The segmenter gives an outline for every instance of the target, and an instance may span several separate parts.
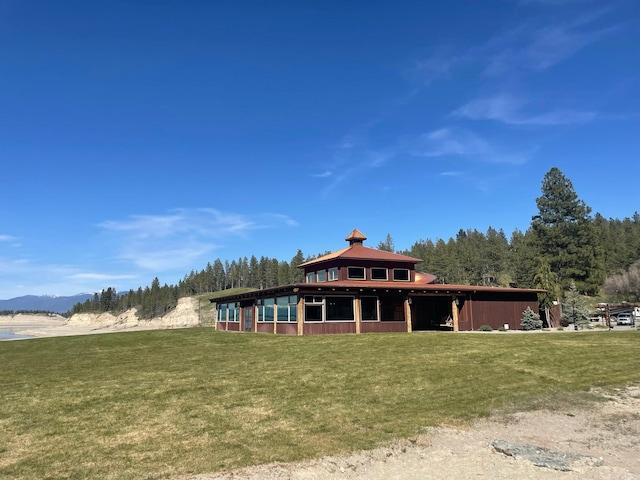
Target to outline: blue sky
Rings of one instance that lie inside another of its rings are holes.
[[[640,5],[634,0],[377,1],[225,1],[113,0],[36,2],[27,0],[0,1],[0,163],[0,300],[28,294],[67,295],[113,287],[122,290],[149,285],[154,277],[169,285],[215,261],[254,255],[290,260],[300,248],[306,256],[345,247],[344,236],[357,227],[374,247],[390,233],[398,250],[408,248],[419,239],[448,239],[462,229],[502,228],[507,235],[528,228],[544,174],[555,165],[572,181],[580,198],[608,219],[630,217],[640,206]]]

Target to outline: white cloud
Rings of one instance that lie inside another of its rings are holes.
[[[550,126],[566,125],[586,123],[594,120],[598,115],[594,112],[557,109],[553,111],[540,114],[526,114],[521,111],[528,104],[523,100],[508,94],[500,94],[493,97],[477,99],[469,102],[453,112],[453,116],[475,120],[492,120],[511,125]]]
[[[442,128],[419,136],[410,149],[412,154],[417,156],[430,157],[448,156],[452,155],[457,156],[477,156],[486,155],[489,150],[488,143],[474,133],[465,129],[457,128]]]
[[[182,268],[188,268],[211,252],[224,246],[225,242],[232,242],[239,237],[246,237],[250,232],[268,228],[273,228],[283,225],[290,227],[296,226],[297,222],[285,215],[268,213],[260,215],[247,215],[225,212],[209,208],[200,209],[178,209],[164,215],[134,215],[125,220],[103,222],[99,225],[116,239],[117,249],[116,258],[134,265],[144,270],[163,271]]]
[[[520,150],[515,152],[498,148],[477,134],[467,129],[448,127],[423,134],[407,144],[407,150],[410,154],[420,157],[459,157],[471,159],[487,163],[520,165],[529,161],[535,153],[535,149]]]
[[[487,76],[512,76],[520,73],[544,71],[569,58],[583,49],[620,29],[619,25],[596,27],[595,22],[603,17],[607,10],[598,10],[585,13],[568,21],[549,23],[547,18],[539,17],[529,18],[517,26],[499,33],[485,42],[456,52],[452,49],[437,48],[434,54],[428,58],[414,62],[413,75],[418,77],[424,85],[429,85],[438,79],[450,79],[462,69],[472,67],[478,68]]]
[[[122,280],[133,279],[137,277],[135,275],[125,274],[110,274],[91,272],[87,272],[83,273],[80,273],[69,275],[66,278],[70,280],[94,280],[103,281]]]
[[[542,71],[550,68],[574,55],[578,52],[618,29],[618,25],[601,28],[592,28],[592,24],[603,15],[605,11],[597,11],[582,15],[567,22],[537,26],[532,22],[520,26],[492,40],[487,46],[487,64],[484,70],[485,75],[495,76],[515,71]]]
[[[0,234],[0,242],[10,244],[9,246],[12,247],[20,247],[21,245],[18,238],[14,236],[5,234]]]

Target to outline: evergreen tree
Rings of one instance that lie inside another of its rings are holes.
[[[535,313],[528,305],[526,309],[523,313],[523,316],[521,320],[521,325],[524,330],[536,330],[542,328],[543,324],[542,320],[540,320],[540,315]]]
[[[581,328],[586,324],[588,324],[589,308],[587,301],[579,292],[574,282],[572,282],[567,292],[566,292],[563,304],[563,317],[569,324],[573,324],[576,329]]]
[[[553,327],[557,327],[557,320],[552,318],[550,312],[554,304],[559,300],[560,294],[560,287],[557,282],[557,277],[555,273],[551,271],[550,265],[545,259],[541,259],[538,271],[534,277],[535,287],[539,289],[545,290],[545,292],[538,295],[540,308],[543,309],[548,326]]]
[[[390,252],[394,252],[395,250],[394,243],[391,235],[388,233],[386,236],[385,241],[378,242],[377,249]]]
[[[561,284],[566,287],[573,281],[580,290],[592,294],[596,293],[604,278],[604,270],[603,257],[599,241],[589,215],[591,210],[577,195],[570,180],[558,169],[554,167],[545,175],[542,185],[542,196],[535,199],[540,213],[532,218],[532,227],[540,254],[549,262],[552,271],[556,273]]]

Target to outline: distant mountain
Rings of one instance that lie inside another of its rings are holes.
[[[82,303],[93,297],[93,294],[80,294],[72,296],[42,296],[28,295],[14,298],[7,300],[0,300],[0,311],[45,311],[59,313],[67,313],[76,303]]]

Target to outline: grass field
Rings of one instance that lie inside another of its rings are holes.
[[[215,471],[274,461],[289,461],[371,447],[394,439],[412,437],[429,425],[463,423],[501,409],[552,407],[559,402],[580,401],[591,386],[608,387],[640,382],[640,332],[600,332],[517,334],[399,334],[292,337],[216,332],[209,328],[184,329],[0,342],[0,478],[74,479],[87,478],[169,478],[176,475]]]

